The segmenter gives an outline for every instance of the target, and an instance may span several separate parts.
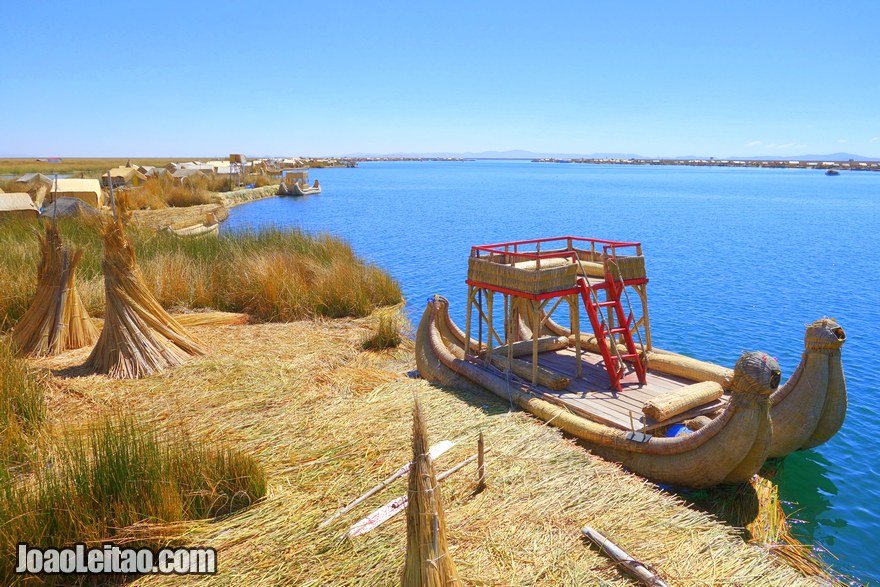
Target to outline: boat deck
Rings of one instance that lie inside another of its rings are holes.
[[[571,378],[571,385],[565,390],[557,391],[538,385],[527,384],[528,388],[540,393],[546,400],[562,405],[583,416],[622,429],[629,430],[634,426],[636,430],[650,430],[714,411],[726,405],[728,400],[727,395],[715,401],[693,409],[664,422],[658,422],[645,416],[642,411],[643,405],[649,400],[694,383],[690,380],[649,369],[647,373],[647,384],[640,387],[635,371],[628,372],[622,380],[623,393],[612,389],[600,355],[586,350],[582,351],[582,378],[576,378],[576,358],[574,349],[563,349],[556,351],[541,353],[539,357],[539,365],[552,371]],[[521,356],[522,360],[531,362],[531,356]]]

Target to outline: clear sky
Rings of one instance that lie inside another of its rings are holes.
[[[843,151],[880,158],[880,2],[754,1],[726,2],[527,2],[506,1],[382,2],[111,2],[34,0],[5,3],[0,20],[0,156],[180,156],[245,154],[338,155],[357,153],[450,152],[521,149],[556,153],[624,152],[652,156],[708,156],[825,154]]]

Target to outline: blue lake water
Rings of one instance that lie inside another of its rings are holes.
[[[545,164],[518,161],[364,163],[357,169],[313,169],[309,180],[320,179],[323,194],[305,198],[271,198],[233,208],[223,231],[277,225],[334,233],[347,239],[361,256],[389,270],[400,281],[414,322],[418,319],[429,295],[438,292],[449,298],[454,319],[463,325],[467,260],[470,245],[552,236],[571,235],[642,242],[646,258],[654,345],[732,367],[743,350],[764,350],[779,358],[785,380],[794,370],[803,348],[804,324],[827,315],[838,319],[848,335],[843,354],[850,404],[845,427],[825,446],[788,456],[777,479],[787,512],[800,521],[795,530],[802,539],[824,545],[840,559],[834,566],[865,581],[880,583],[880,558],[873,551],[880,539],[880,488],[877,459],[880,454],[880,428],[873,404],[879,388],[871,338],[880,332],[880,302],[875,285],[880,265],[880,173],[846,172],[835,178],[813,170]]]

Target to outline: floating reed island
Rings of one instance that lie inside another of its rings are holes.
[[[560,237],[472,247],[469,263],[466,329],[462,330],[450,319],[448,301],[436,295],[428,303],[416,333],[416,358],[420,374],[428,380],[453,387],[487,389],[585,442],[593,452],[655,482],[685,487],[705,487],[746,482],[754,476],[769,457],[778,457],[827,442],[843,425],[847,403],[840,349],[846,337],[841,326],[826,317],[807,326],[803,359],[791,378],[780,387],[781,374],[777,361],[764,351],[745,353],[731,369],[653,347],[650,327],[645,262],[640,243],[569,237]],[[568,305],[570,329],[552,319],[563,301]],[[503,329],[495,329],[495,294],[500,294]],[[580,304],[589,318],[590,332],[580,330]],[[476,320],[477,339],[471,338]]]
[[[95,291],[107,298],[90,310],[105,342],[25,360],[12,356],[12,346],[0,345],[0,439],[13,450],[0,454],[0,544],[8,555],[20,541],[42,546],[111,540],[140,545],[196,544],[216,548],[222,561],[218,575],[199,577],[205,585],[384,585],[429,576],[451,583],[517,585],[625,584],[619,567],[582,541],[578,529],[588,524],[670,583],[815,585],[815,576],[830,577],[821,567],[804,570],[742,540],[737,531],[561,438],[560,431],[543,425],[482,390],[452,394],[404,374],[413,368],[414,342],[396,335],[390,307],[401,302],[396,284],[378,268],[364,265],[348,247],[332,238],[278,233],[184,240],[165,234],[144,235],[115,221],[98,228],[59,223],[69,244],[84,248],[79,286],[86,307]],[[0,239],[31,236],[15,246],[0,247],[0,264],[21,270],[0,272],[7,283],[37,266],[37,252],[11,258],[36,246],[32,231],[11,227]],[[389,517],[357,533],[351,524],[374,507],[401,503],[408,504],[408,516]],[[211,341],[207,353],[176,354],[168,345],[180,335],[192,342]],[[165,315],[173,307],[234,309],[238,302],[252,316],[217,312]],[[525,335],[529,308],[517,308],[517,349],[533,344]],[[81,369],[98,352],[123,378],[107,377],[102,369]],[[13,557],[0,557],[0,583],[15,582]],[[744,369],[763,387],[774,385],[775,371]],[[411,461],[408,491],[394,469]],[[66,280],[52,278],[34,296],[40,299]],[[171,352],[179,359],[154,369],[153,357]],[[136,581],[171,585],[181,578],[153,576]],[[384,487],[400,496],[389,502],[370,488]],[[412,429],[408,423],[414,394],[419,404]],[[815,341],[827,358],[829,340]],[[513,356],[507,360],[528,378],[522,366]],[[428,434],[439,442],[426,452]]]

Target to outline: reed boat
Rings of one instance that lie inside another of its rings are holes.
[[[591,451],[653,481],[682,487],[703,487],[748,481],[768,458],[819,445],[833,436],[842,425],[846,410],[846,390],[840,354],[845,335],[838,323],[825,318],[807,326],[802,362],[783,386],[778,362],[767,352],[746,352],[732,369],[652,347],[647,300],[647,278],[640,244],[573,237],[562,237],[473,247],[469,258],[467,319],[464,331],[450,319],[448,300],[436,294],[428,302],[416,334],[416,360],[422,378],[455,388],[488,390],[583,441]],[[552,315],[567,301],[570,327],[559,325]],[[496,293],[503,297],[502,328],[494,317]],[[593,332],[580,331],[581,302]],[[474,317],[478,323],[476,340],[472,336]]]
[[[166,227],[167,231],[177,236],[182,237],[219,236],[219,222],[215,222],[213,223],[199,223],[191,226],[180,228]]]
[[[312,187],[305,183],[295,182],[289,184],[282,182],[279,187],[278,195],[290,195],[295,196],[316,195],[321,193],[321,187],[319,181],[315,180]]]

